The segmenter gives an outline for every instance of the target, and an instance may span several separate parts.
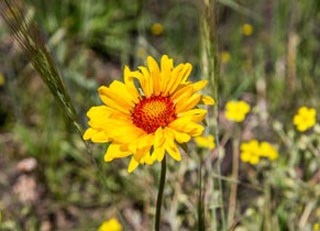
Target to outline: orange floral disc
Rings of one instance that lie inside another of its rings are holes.
[[[152,96],[149,98],[143,98],[135,107],[131,115],[133,123],[138,127],[149,133],[155,132],[159,127],[166,127],[170,122],[174,121],[177,117],[174,105],[172,101],[168,97],[156,96]]]

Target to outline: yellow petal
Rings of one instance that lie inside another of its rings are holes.
[[[193,94],[190,98],[182,100],[176,103],[176,112],[179,113],[185,111],[187,111],[195,107],[199,102],[201,98],[201,95],[199,94]]]
[[[88,128],[83,135],[83,139],[86,140],[92,139],[91,138],[94,134],[98,132],[98,131],[92,128]]]
[[[150,73],[154,75],[155,76],[157,76],[159,73],[160,72],[159,67],[157,63],[154,59],[153,57],[149,56],[148,55],[147,60],[148,66]]]
[[[176,145],[175,145],[173,141],[167,141],[165,147],[165,148],[170,156],[177,161],[180,161],[181,159],[181,155],[179,150]]]
[[[202,89],[207,85],[208,81],[206,80],[201,80],[193,84],[192,85],[192,86],[194,90],[194,92],[198,91]]]
[[[130,173],[134,171],[138,166],[139,164],[139,162],[138,162],[132,157],[128,167],[128,172]]]
[[[106,135],[104,131],[99,131],[101,132],[98,132],[94,134],[93,135],[91,138],[92,142],[99,143],[103,143],[110,142],[110,140],[108,136]]]
[[[111,143],[108,147],[106,152],[104,156],[104,160],[107,162],[111,161],[115,158],[123,158],[128,156],[131,155],[131,152],[126,149],[124,145],[113,143]]]
[[[128,104],[121,102],[116,99],[111,98],[105,95],[103,92],[105,89],[106,88],[100,87],[99,90],[99,95],[104,104],[105,104],[110,107],[116,110],[121,111],[121,112],[126,114],[130,114],[130,108],[131,108]]]
[[[145,134],[135,139],[132,139],[128,142],[130,142],[129,146],[129,150],[130,150],[134,153],[138,152],[138,151],[143,149],[147,147],[147,148],[151,149],[149,148],[154,144],[155,138],[154,139],[154,134]]]
[[[201,101],[206,105],[214,105],[215,103],[215,101],[212,97],[208,96],[202,96]]]
[[[180,151],[179,150],[174,142],[174,134],[172,130],[173,129],[165,128],[164,131],[165,138],[166,140],[164,145],[166,150],[170,156],[174,159],[178,161],[182,160],[181,159]]]
[[[150,155],[149,151],[150,151],[151,146],[147,146],[149,147],[145,147],[141,149],[138,149],[134,154],[133,158],[137,161],[141,163],[141,159],[142,161],[146,155]],[[144,162],[143,160],[142,162]]]
[[[148,97],[150,97],[153,93],[153,79],[147,68],[142,66],[140,66],[138,67],[144,77],[144,81],[140,81],[140,84],[145,96]]]
[[[207,113],[207,110],[205,109],[194,109],[184,112],[178,114],[179,117],[188,116],[192,116],[192,121],[195,122],[199,122],[203,121]]]
[[[162,127],[160,127],[156,130],[155,134],[154,145],[155,147],[159,147],[162,146],[165,140],[165,139]]]
[[[192,116],[190,115],[186,115],[188,116],[184,116],[177,119],[170,123],[169,126],[170,127],[172,128],[180,131],[180,129],[182,129],[185,125],[186,127],[186,124],[190,123],[192,119]]]
[[[190,97],[193,93],[193,89],[192,86],[188,85],[186,86],[181,88],[174,93],[171,97],[171,98],[175,103],[179,103],[180,101],[184,101]]]
[[[173,68],[173,59],[169,59],[167,55],[163,55],[161,58],[161,71],[166,73],[172,70]]]
[[[162,146],[158,147],[154,147],[154,150],[153,155],[155,159],[159,162],[161,162],[163,160],[165,153],[165,148],[163,144]]]
[[[145,156],[143,158],[144,163],[149,164],[147,165],[152,165],[154,162],[155,161],[151,158],[150,153],[149,151],[146,155],[145,153]]]
[[[179,143],[184,143],[188,142],[191,138],[190,135],[189,135],[186,133],[180,132],[173,129],[169,127],[165,128],[169,130],[174,134],[174,136],[175,140]]]
[[[131,93],[132,89],[129,90],[125,84],[119,81],[116,80],[111,83],[109,88],[104,86],[101,86],[98,90],[101,99],[104,100],[105,98],[109,98],[126,108],[131,107],[133,107],[137,102],[138,104],[138,99],[137,94],[133,94]]]
[[[182,80],[183,79],[186,72],[188,71],[186,65],[182,64],[179,64],[178,66],[174,68],[171,74],[171,77],[168,79],[166,87],[164,89],[164,95],[170,94],[170,95],[177,90],[177,87],[181,84]]]
[[[182,82],[186,82],[192,70],[192,65],[189,63],[185,63],[185,68],[183,74]]]

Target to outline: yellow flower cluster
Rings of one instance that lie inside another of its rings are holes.
[[[112,219],[105,221],[99,226],[98,231],[120,231],[122,230],[122,226],[121,225],[117,220],[118,219],[113,218]]]
[[[311,128],[315,125],[316,121],[316,110],[313,108],[308,108],[304,106],[299,108],[297,114],[294,116],[293,121],[293,122],[296,127],[298,131],[303,132],[310,128]]]
[[[261,157],[267,158],[272,161],[278,158],[278,154],[279,155],[277,151],[270,143],[263,141],[260,143],[256,140],[252,140],[250,141],[241,143],[240,149],[241,151],[240,157],[243,162],[248,162],[251,164],[255,165],[259,163]]]
[[[214,137],[215,136],[210,135],[208,136],[199,136],[194,138],[195,141],[198,146],[202,148],[207,148],[211,150],[215,148]]]
[[[240,122],[244,120],[247,114],[250,110],[250,105],[243,101],[229,101],[228,103],[227,101],[225,115],[227,119],[233,121]]]

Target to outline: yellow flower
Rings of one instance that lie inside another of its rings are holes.
[[[252,35],[253,31],[253,26],[251,24],[245,23],[247,24],[243,24],[241,28],[242,34],[246,36],[248,36]]]
[[[268,159],[272,161],[276,159],[277,159],[279,155],[277,151],[270,143],[264,141],[260,143],[260,156],[270,158]]]
[[[248,142],[241,143],[240,148],[241,151],[240,158],[243,162],[248,162],[254,165],[258,164],[260,159],[260,158],[259,154],[260,150],[259,142],[256,140],[252,140]]]
[[[118,219],[113,218],[107,221],[105,221],[99,226],[98,231],[120,231],[122,230],[122,226],[121,225],[117,220]]]
[[[189,141],[191,137],[196,137],[201,135],[204,129],[200,123],[206,116],[207,110],[198,108],[198,103],[213,104],[214,100],[208,96],[203,96],[198,92],[206,86],[207,80],[202,80],[195,83],[188,81],[188,77],[192,69],[191,64],[187,63],[174,67],[172,59],[169,59],[167,55],[163,55],[159,67],[157,63],[150,55],[147,60],[148,67],[139,66],[139,71],[132,71],[126,66],[124,69],[124,83],[115,80],[109,87],[101,86],[98,90],[101,99],[105,105],[91,107],[87,114],[90,120],[89,127],[83,135],[84,140],[92,139],[92,142],[101,143],[110,142],[107,150],[104,156],[104,160],[108,162],[116,158],[123,158],[132,155],[128,168],[128,172],[132,172],[140,164],[152,164],[156,161],[161,162],[167,152],[174,160],[181,161],[181,155],[176,143],[185,143]],[[141,87],[137,90],[137,84]]]
[[[269,143],[263,140],[260,144],[257,140],[252,140],[250,141],[241,143],[240,148],[241,152],[240,157],[243,162],[248,162],[254,165],[259,163],[261,157],[270,158],[268,159],[272,161],[278,158],[278,153],[274,147]]]
[[[317,223],[316,222],[313,226],[313,230],[316,231],[320,230],[320,225]]]
[[[303,132],[310,128],[311,128],[315,125],[316,121],[316,110],[313,108],[308,108],[304,106],[299,108],[297,113],[294,117],[293,120],[294,125],[296,125],[298,131]]]
[[[162,24],[160,23],[153,23],[151,27],[151,32],[152,34],[157,36],[161,35],[164,31],[164,28]]]
[[[0,74],[0,86],[4,85],[5,83],[5,78],[1,72]]]
[[[199,136],[194,138],[195,141],[198,146],[204,148],[209,148],[211,150],[215,148],[214,137],[211,135],[207,136]]]
[[[222,64],[226,64],[229,63],[229,62],[231,58],[231,56],[229,52],[227,51],[222,51],[220,54],[220,59]]]
[[[225,115],[227,119],[233,121],[240,122],[244,120],[247,114],[250,110],[250,105],[243,101],[228,101],[226,105],[226,110]]]

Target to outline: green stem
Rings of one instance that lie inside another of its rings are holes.
[[[161,172],[159,188],[157,198],[156,206],[155,223],[155,231],[160,231],[160,226],[161,208],[163,196],[163,193],[165,184],[166,172],[166,158],[165,156],[162,162],[161,171]]]

